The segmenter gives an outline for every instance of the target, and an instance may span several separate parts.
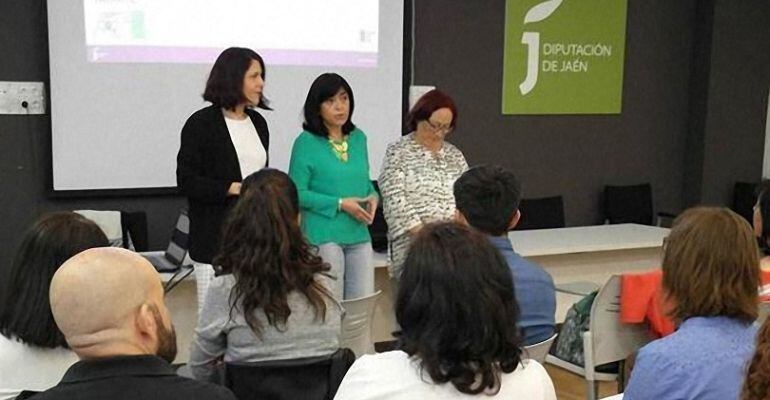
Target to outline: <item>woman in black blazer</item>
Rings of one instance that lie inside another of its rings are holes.
[[[238,198],[243,177],[267,166],[268,157],[269,133],[266,121],[252,106],[269,110],[266,99],[262,95],[266,67],[261,57],[252,50],[244,48],[228,48],[217,58],[209,76],[203,96],[212,105],[197,111],[188,118],[181,132],[181,143],[177,158],[177,184],[188,199],[190,223],[189,242],[190,255],[194,262],[198,287],[198,305],[202,304],[213,272],[211,261],[218,250],[221,226],[229,210]]]

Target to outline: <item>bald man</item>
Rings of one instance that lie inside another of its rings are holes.
[[[82,252],[65,262],[55,274],[50,286],[50,299],[53,316],[72,350],[79,356],[80,360],[68,370],[59,384],[34,398],[39,399],[182,399],[235,399],[234,395],[225,388],[176,376],[169,363],[176,357],[176,339],[168,310],[164,302],[164,292],[158,274],[149,262],[133,252],[117,248],[94,248]]]

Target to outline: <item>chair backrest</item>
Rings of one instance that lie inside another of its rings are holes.
[[[753,208],[757,199],[757,183],[741,182],[736,182],[734,186],[732,204],[732,210],[746,219],[751,224],[753,221]]]
[[[344,300],[341,302],[345,312],[342,322],[342,330],[340,346],[352,349],[358,358],[364,354],[370,354],[374,353],[373,342],[371,338],[371,329],[372,319],[377,299],[382,291],[378,291],[370,295],[356,299]]]
[[[604,187],[604,214],[607,221],[611,224],[630,223],[634,223],[646,225],[652,225],[653,221],[652,188],[648,182],[643,184],[623,186],[616,186],[608,185]]]
[[[262,399],[283,400],[296,399],[319,400],[332,400],[345,374],[355,360],[355,356],[350,349],[341,348],[331,355],[296,359],[267,361],[254,363],[225,363],[225,384],[236,396],[240,400]]]
[[[519,205],[519,209],[521,212],[521,218],[514,230],[548,229],[553,228],[560,228],[565,227],[564,208],[562,195],[550,197],[529,199],[522,199]]]
[[[164,253],[164,257],[170,262],[180,267],[183,263],[188,251],[189,231],[190,222],[186,210],[182,210],[179,215],[168,245]]]
[[[617,275],[612,275],[599,291],[592,305],[589,326],[592,338],[593,354],[593,365],[599,365],[624,359],[639,348],[653,339],[646,324],[628,324],[620,322],[620,291],[621,277]]]
[[[368,226],[371,238],[372,247],[375,251],[382,252],[387,251],[388,245],[387,232],[388,234],[388,226],[384,216],[382,201],[381,198],[376,210],[373,222]],[[379,195],[380,191],[377,181],[373,179],[372,184]]]
[[[523,357],[529,359],[537,360],[540,364],[544,363],[547,356],[552,345],[557,337],[558,333],[554,333],[551,337],[539,343],[538,343],[524,347]]]

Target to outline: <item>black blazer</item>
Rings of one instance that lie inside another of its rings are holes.
[[[227,196],[227,191],[231,183],[243,181],[236,151],[231,139],[220,106],[209,106],[196,112],[189,117],[181,131],[181,143],[177,158],[177,185],[188,198],[190,223],[189,242],[191,258],[196,261],[210,264],[219,247],[219,240],[222,224],[229,210],[237,200],[237,196]],[[245,110],[255,127],[265,151],[269,149],[269,133],[266,121],[260,114],[250,108]]]

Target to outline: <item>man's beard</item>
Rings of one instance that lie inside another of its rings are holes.
[[[158,309],[153,306],[152,309],[153,315],[157,326],[158,348],[156,354],[159,357],[165,360],[169,363],[173,363],[174,360],[177,354],[177,346],[175,330],[172,324],[170,329],[165,327]]]

